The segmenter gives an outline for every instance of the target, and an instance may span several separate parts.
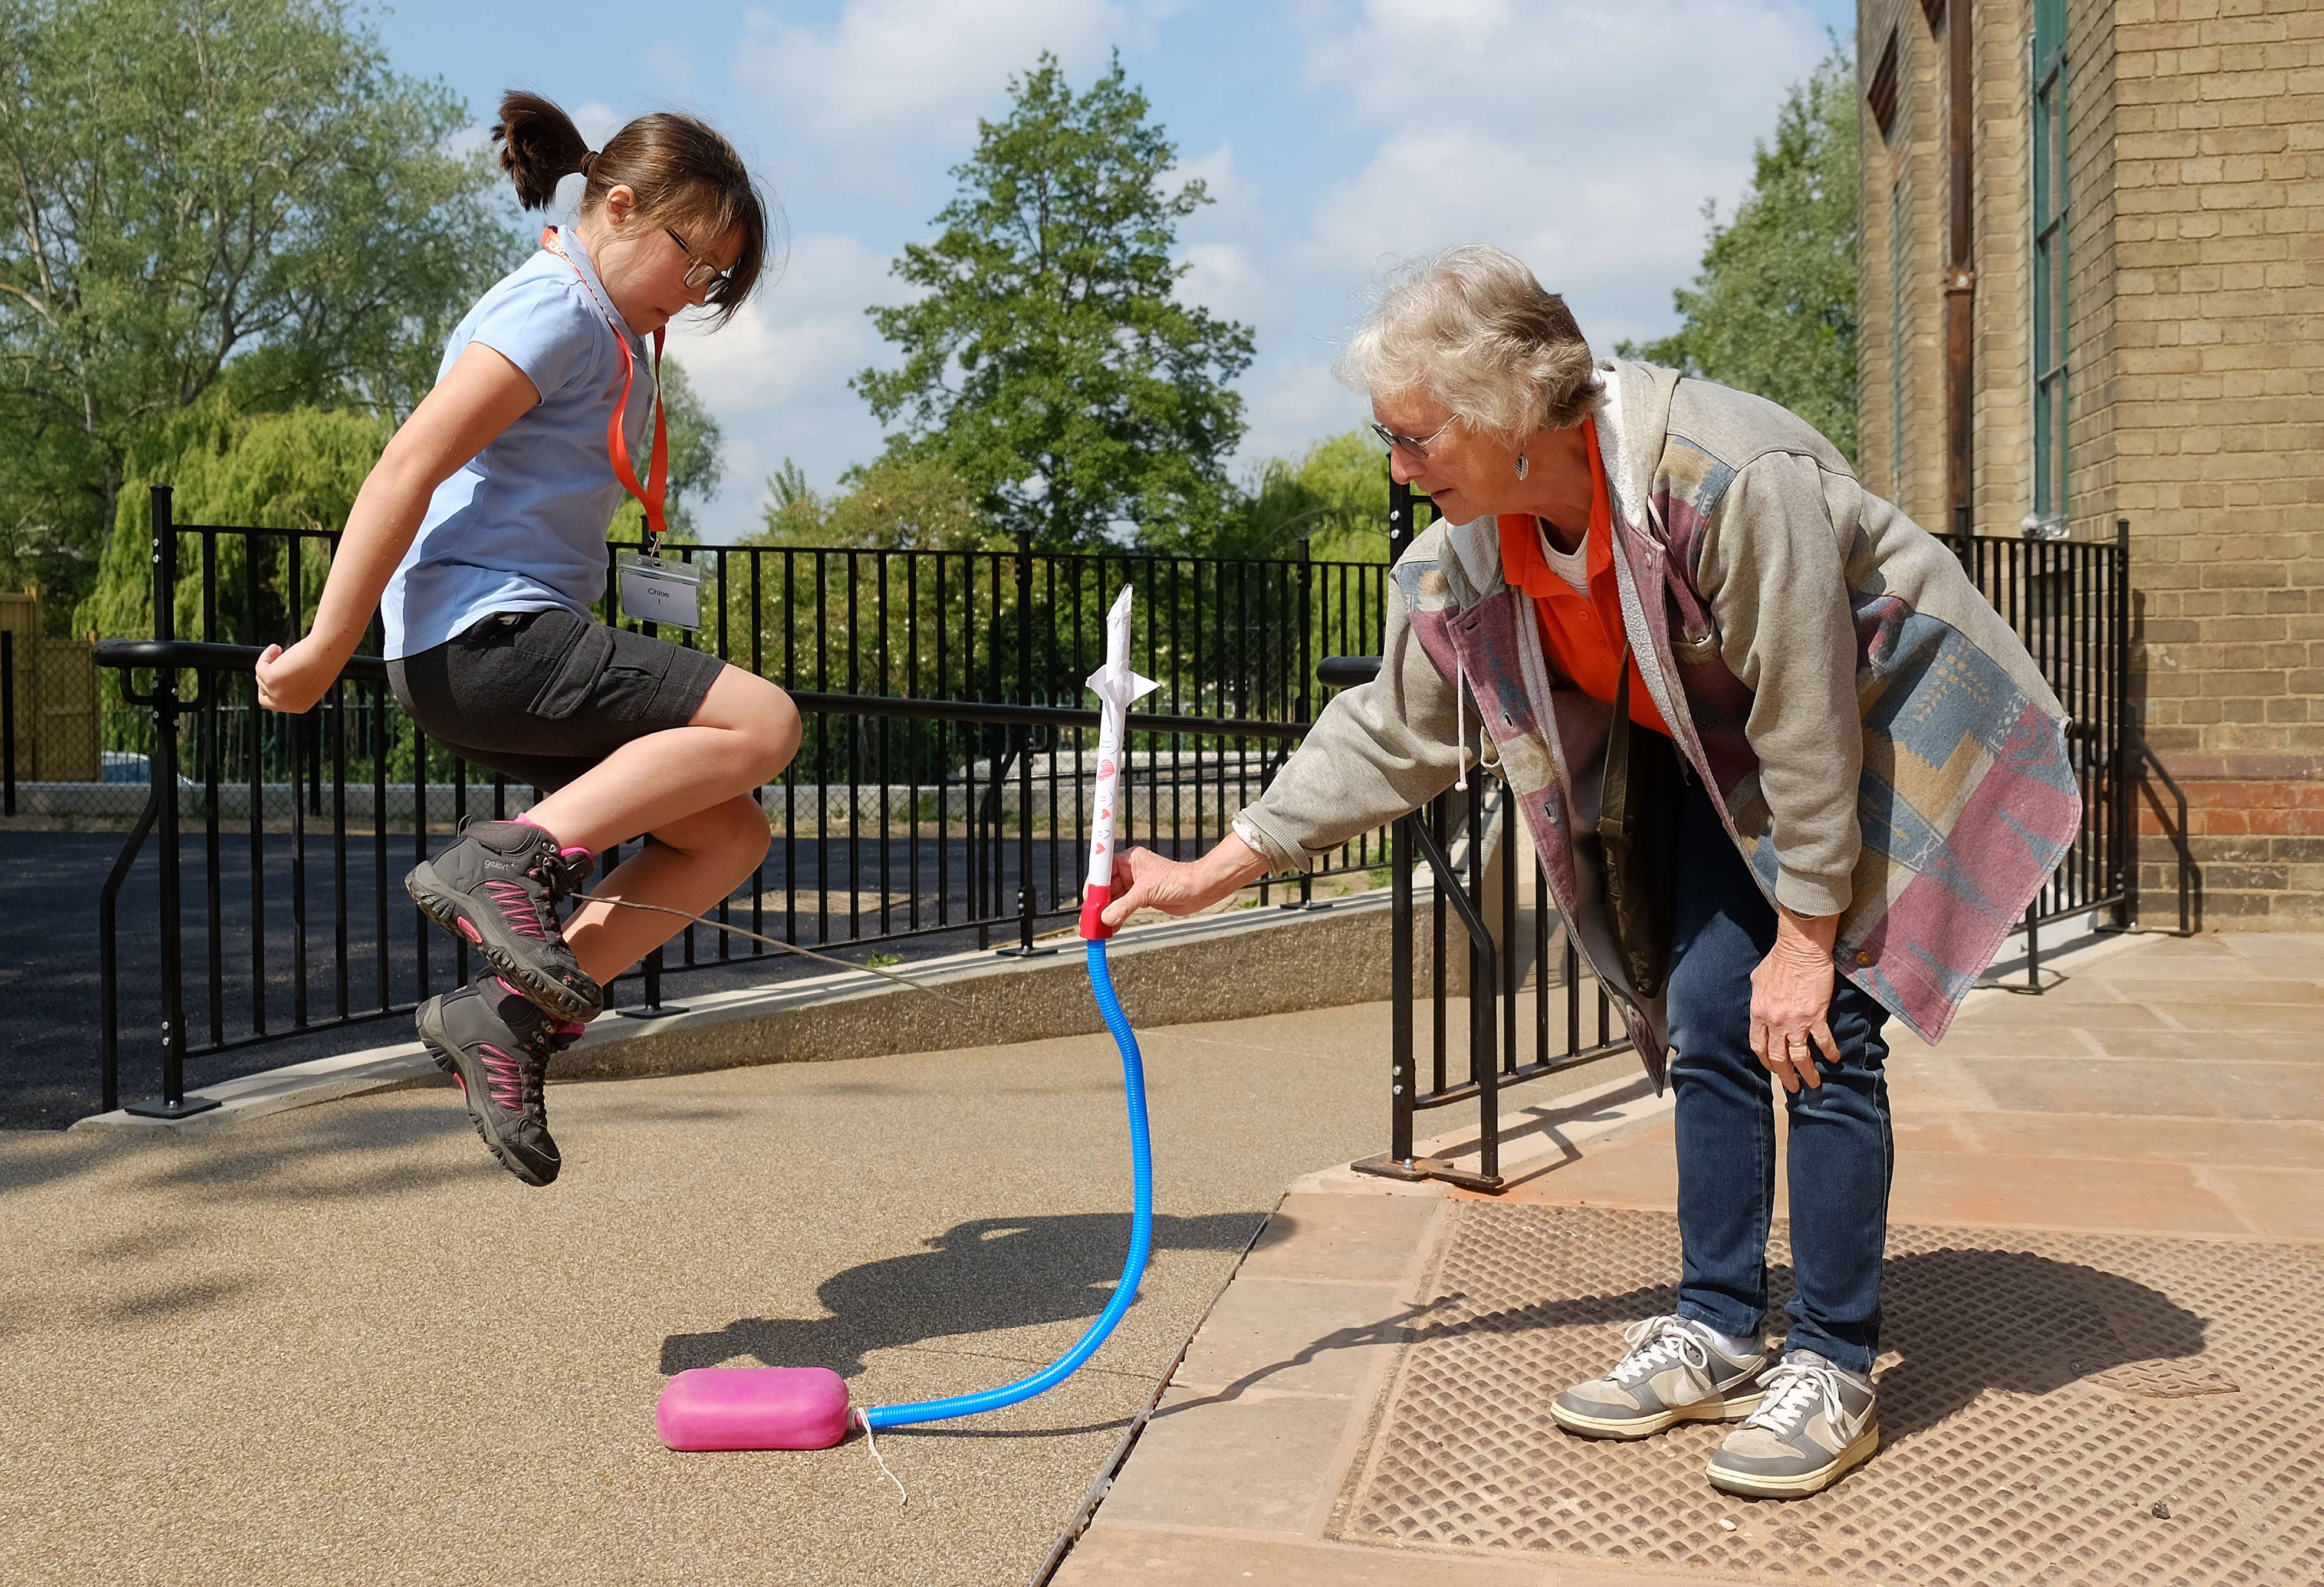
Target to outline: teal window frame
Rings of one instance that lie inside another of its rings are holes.
[[[2029,107],[2031,118],[2031,355],[2034,480],[2032,515],[2037,525],[2054,530],[2067,522],[2069,501],[2068,285],[2069,195],[2065,0],[2034,0],[2029,60]]]

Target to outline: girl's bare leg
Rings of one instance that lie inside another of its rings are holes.
[[[604,985],[687,927],[686,921],[656,911],[625,908],[594,900],[628,899],[704,914],[752,875],[768,850],[771,832],[763,810],[746,794],[736,794],[718,804],[678,820],[657,824],[651,834],[655,839],[589,889],[594,901],[582,905],[566,924],[563,932],[586,974]]]
[[[768,849],[771,830],[749,792],[778,777],[798,750],[801,730],[797,709],[779,686],[730,665],[718,675],[688,725],[639,738],[532,808],[525,819],[552,833],[561,844],[596,853],[645,831],[657,839],[589,889],[598,899],[623,898],[703,913],[754,872]],[[590,902],[567,921],[563,933],[585,972],[601,983],[608,981],[685,927],[685,921],[656,912]]]
[[[798,750],[801,731],[798,714],[787,694],[775,684],[731,665],[719,674],[687,726],[640,737],[617,749],[596,766],[534,806],[526,819],[553,833],[561,844],[596,852],[728,801],[778,777]]]

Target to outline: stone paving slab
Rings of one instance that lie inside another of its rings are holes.
[[[2066,996],[1980,994],[1972,1017],[1940,1048],[1900,1036],[1889,1069],[1898,1140],[1893,1340],[1918,1340],[1883,1369],[1899,1375],[1891,1452],[1808,1506],[1721,1502],[1701,1479],[1707,1429],[1622,1447],[1647,1463],[1639,1472],[1587,1459],[1606,1448],[1545,1435],[1537,1403],[1580,1357],[1478,1388],[1473,1362],[1434,1381],[1436,1398],[1471,1393],[1453,1418],[1435,1426],[1399,1398],[1419,1345],[1481,1327],[1521,1360],[1554,1327],[1519,1325],[1595,1295],[1600,1314],[1556,1319],[1595,1331],[1583,1351],[1593,1371],[1618,1350],[1619,1326],[1668,1306],[1674,1170],[1667,1122],[1643,1115],[1601,1139],[1566,1140],[1499,1197],[1401,1187],[1405,1200],[1344,1172],[1324,1172],[1286,1201],[1189,1350],[1161,1413],[1144,1434],[1059,1574],[1060,1587],[1134,1582],[1397,1582],[1412,1587],[1668,1587],[1668,1583],[2235,1580],[2310,1587],[2324,1580],[2324,1384],[2271,1367],[2271,1341],[2324,1326],[2274,1315],[2324,1304],[2324,1093],[2310,1032],[2324,992],[2324,939],[2135,939],[2064,962]],[[1627,1280],[1536,1274],[1524,1295],[1471,1294],[1431,1270],[1464,1218],[1614,1220],[1591,1238],[1532,1240],[1638,1269]],[[2000,1442],[2028,1459],[2102,1445],[2131,1462],[2137,1482],[2062,1467],[2024,1492],[1973,1464]],[[1566,1494],[1568,1527],[1632,1527],[1625,1550],[1559,1542],[1542,1526],[1495,1544],[1480,1517]],[[1388,1453],[1441,1472],[1470,1461],[1400,1521],[1366,1525]],[[1945,1262],[1993,1272],[1935,1288],[2008,1316],[1932,1329],[1932,1286]],[[1990,1382],[1996,1337],[2039,1354],[2078,1327],[2093,1346]],[[1679,1553],[1632,1546],[1671,1493],[1687,1495],[1692,1528]],[[1890,1514],[1915,1487],[1956,1501],[1953,1542]],[[2024,1328],[2012,1275],[2059,1318]],[[2163,1437],[2209,1439],[2200,1460],[2172,1465]],[[2183,1338],[2153,1340],[2154,1316],[2181,1319]],[[2108,1057],[2110,1043],[2156,1043],[2152,1053]],[[2242,1433],[2265,1445],[2236,1465]],[[1288,1289],[1336,1288],[1339,1305]]]

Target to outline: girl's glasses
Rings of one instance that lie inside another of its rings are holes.
[[[734,267],[722,271],[710,261],[695,258],[691,248],[686,239],[672,228],[665,227],[666,233],[689,261],[683,280],[687,291],[696,291],[710,287],[709,298],[719,301],[734,279]]]

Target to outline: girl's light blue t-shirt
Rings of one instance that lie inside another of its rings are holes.
[[[438,373],[439,382],[468,344],[479,342],[505,356],[533,382],[541,400],[436,489],[420,530],[382,596],[386,658],[410,657],[442,644],[493,613],[568,608],[585,615],[604,592],[607,567],[606,532],[624,493],[608,454],[606,427],[622,391],[623,363],[613,325],[630,344],[636,372],[624,422],[632,466],[642,476],[648,461],[654,378],[645,349],[605,297],[580,238],[568,227],[558,234],[572,264],[543,249],[491,289],[449,336]]]

